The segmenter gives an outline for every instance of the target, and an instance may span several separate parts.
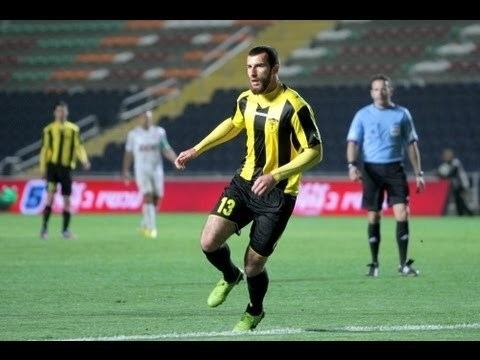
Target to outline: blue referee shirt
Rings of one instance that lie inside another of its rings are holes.
[[[397,162],[403,160],[405,146],[411,142],[418,141],[418,137],[414,127],[413,121],[408,109],[401,106],[395,105],[384,108],[378,108],[374,104],[370,104],[359,110],[355,115],[351,124],[347,137],[347,141],[354,141],[358,143],[361,149],[364,162],[382,164]]]

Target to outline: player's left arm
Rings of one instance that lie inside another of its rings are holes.
[[[46,128],[44,128],[42,132],[42,144],[39,157],[39,163],[41,175],[44,178],[46,178],[46,172],[47,156],[48,150],[47,145],[49,140],[49,136],[50,136],[46,130]]]
[[[408,144],[407,149],[408,156],[414,172],[416,179],[416,188],[417,193],[423,192],[426,187],[421,164],[421,158],[420,151],[418,145],[418,136],[415,129],[412,117],[409,111],[405,107],[404,111],[405,115],[402,123],[403,127],[402,132],[404,141]]]
[[[461,162],[458,158],[455,158],[452,163],[456,166],[460,182],[464,190],[468,190],[470,187],[470,181],[468,175]]]
[[[292,126],[301,147],[301,153],[292,160],[280,167],[273,170],[268,174],[263,175],[257,178],[252,187],[252,191],[257,195],[261,195],[270,191],[278,182],[291,176],[307,170],[320,162],[323,158],[323,148],[319,131],[316,124],[313,112],[308,105],[303,105],[292,118]]]
[[[321,143],[313,147],[304,149],[302,153],[286,164],[274,170],[270,173],[277,182],[278,182],[291,176],[307,170],[315,165],[321,161],[323,156],[323,148]]]
[[[164,157],[166,157],[175,167],[175,161],[177,157],[177,155],[170,145],[167,138],[166,133],[165,133],[163,138],[161,142],[161,150]]]
[[[79,131],[75,131],[75,150],[78,158],[82,164],[85,170],[89,170],[91,166],[85,149],[82,143],[80,136]]]
[[[408,156],[412,166],[416,179],[417,193],[423,192],[426,186],[422,170],[421,169],[421,160],[420,151],[418,146],[417,141],[413,141],[407,146],[407,150]]]
[[[173,149],[171,148],[167,149],[164,149],[162,152],[165,157],[174,165],[175,165],[175,161],[177,157],[177,155]]]

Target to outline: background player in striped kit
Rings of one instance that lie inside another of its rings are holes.
[[[61,183],[61,193],[64,199],[62,234],[63,238],[68,239],[75,237],[69,229],[71,216],[70,205],[70,197],[72,190],[72,185],[71,170],[75,169],[78,158],[86,170],[90,169],[90,164],[85,150],[81,142],[80,133],[78,126],[67,120],[69,112],[67,102],[60,101],[54,105],[54,120],[42,130],[42,146],[40,152],[40,169],[42,177],[46,179],[48,192],[46,205],[43,211],[43,221],[40,235],[42,239],[48,239],[48,224],[52,209],[52,205],[56,189],[57,183]]]

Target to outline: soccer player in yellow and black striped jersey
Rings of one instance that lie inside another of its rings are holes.
[[[254,329],[264,316],[263,303],[269,281],[265,266],[287,224],[294,207],[302,172],[320,162],[322,158],[322,141],[311,107],[298,93],[281,83],[278,77],[279,64],[277,50],[268,46],[259,46],[250,50],[247,59],[247,73],[251,89],[244,92],[238,97],[233,115],[219,125],[197,145],[181,153],[176,160],[176,167],[184,170],[186,163],[204,152],[233,138],[246,130],[246,154],[242,164],[210,214],[202,232],[201,247],[208,260],[223,273],[223,277],[210,294],[206,303],[213,308],[224,302],[228,294],[243,278],[243,272],[230,260],[230,251],[226,242],[228,238],[252,221],[249,245],[244,256],[244,267],[249,293],[250,301],[241,319],[234,327],[234,331],[246,331]]]
[[[70,207],[70,197],[72,190],[71,170],[75,168],[78,159],[82,162],[83,166],[87,171],[91,167],[85,150],[81,142],[78,126],[67,120],[68,114],[68,107],[66,103],[62,101],[55,104],[54,109],[54,115],[55,119],[43,129],[42,136],[42,145],[40,155],[40,168],[42,175],[47,181],[47,203],[43,211],[43,220],[40,238],[45,239],[48,237],[48,224],[57,183],[61,183],[61,192],[64,198],[63,219],[62,236],[67,239],[74,237],[69,229],[69,225],[71,216]]]

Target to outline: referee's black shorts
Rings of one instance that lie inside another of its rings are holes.
[[[403,166],[401,162],[393,162],[395,163],[383,164],[364,163],[362,174],[363,176],[363,187],[362,208],[372,211],[381,211],[384,200],[384,194],[386,191],[389,208],[395,204],[408,204],[409,200],[409,189],[406,174]]]
[[[250,240],[249,244],[252,249],[259,254],[266,257],[271,255],[278,241],[286,226],[295,206],[296,197],[285,193],[280,188],[274,188],[267,194],[260,196],[255,195],[250,189],[254,182],[245,180],[237,174],[233,178],[220,197],[211,214],[223,217],[236,223],[237,227],[237,232],[239,235],[241,229],[253,220],[253,222],[250,232]]]
[[[72,192],[72,187],[71,168],[51,163],[47,163],[47,171],[46,175],[47,183],[47,188],[49,192],[55,192],[57,183],[61,183],[61,194],[64,196],[70,196]]]

